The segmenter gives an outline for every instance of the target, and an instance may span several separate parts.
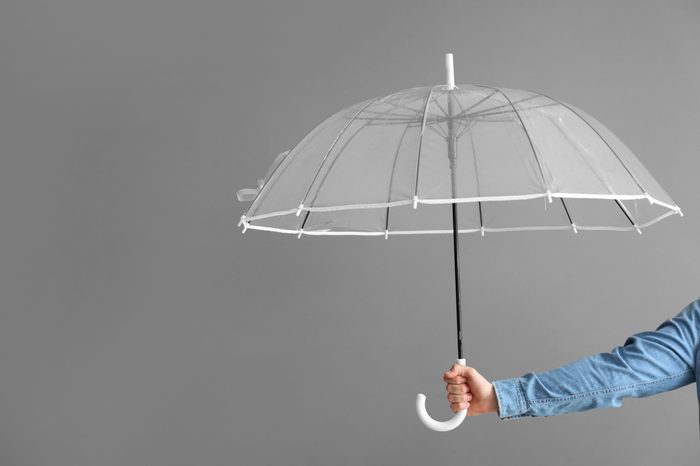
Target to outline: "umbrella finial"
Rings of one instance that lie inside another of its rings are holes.
[[[447,89],[451,90],[455,88],[454,72],[453,57],[453,53],[446,53],[445,58],[446,69],[447,85]]]

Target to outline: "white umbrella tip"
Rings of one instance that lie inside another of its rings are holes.
[[[455,89],[454,71],[453,58],[453,53],[446,53],[445,56],[446,76],[446,80],[448,89]]]

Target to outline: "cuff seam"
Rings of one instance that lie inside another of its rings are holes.
[[[528,407],[519,378],[512,378],[493,382],[493,384],[498,404],[498,414],[501,419],[511,419],[519,417],[525,417]],[[508,399],[510,396],[510,402]]]

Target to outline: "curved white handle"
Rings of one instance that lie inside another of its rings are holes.
[[[418,394],[416,401],[416,408],[418,416],[425,426],[435,431],[444,432],[452,430],[459,426],[463,422],[467,415],[467,409],[461,411],[455,414],[452,418],[447,421],[442,422],[434,420],[427,412],[425,405],[426,397],[424,394]],[[458,359],[457,363],[461,365],[466,365],[465,359]]]

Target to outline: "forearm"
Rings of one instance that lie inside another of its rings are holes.
[[[499,415],[502,419],[535,416],[549,416],[606,407],[620,407],[623,398],[630,397],[638,398],[652,395],[682,387],[695,381],[694,372],[690,369],[684,369],[679,372],[660,375],[650,378],[641,377],[636,373],[625,368],[621,360],[619,365],[609,363],[609,354],[600,354],[558,369],[537,374],[531,372],[521,377],[493,382],[499,405]],[[620,377],[621,372],[625,372],[626,376]]]
[[[666,321],[653,332],[643,332],[628,338],[624,345],[614,348],[611,352],[597,354],[549,371],[538,373],[531,372],[520,377],[493,382],[499,406],[498,416],[504,419],[534,416],[549,416],[604,407],[619,407],[625,397],[644,397],[685,386],[695,381],[696,354],[698,350],[698,336],[700,332],[700,301],[695,301],[673,318]]]

